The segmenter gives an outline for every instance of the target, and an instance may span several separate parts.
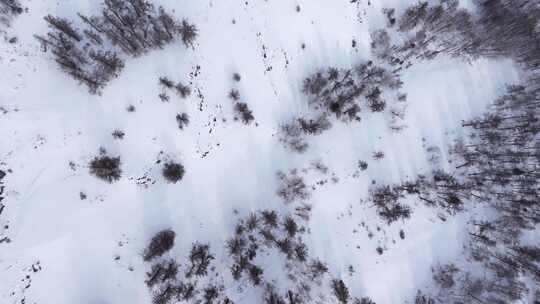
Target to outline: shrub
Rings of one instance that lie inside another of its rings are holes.
[[[251,123],[254,119],[252,112],[249,108],[247,104],[242,102],[235,103],[234,110],[238,116],[240,116],[241,121],[246,125]],[[234,120],[238,119],[236,116]]]
[[[306,261],[308,255],[307,246],[303,243],[298,243],[294,249],[296,256],[296,257],[298,260],[303,262]]]
[[[120,167],[121,164],[120,157],[110,157],[105,155],[101,155],[96,157],[91,161],[89,166],[90,170],[90,173],[98,178],[103,180],[109,183],[112,183],[119,180],[121,176],[122,171]]]
[[[360,160],[358,163],[358,167],[359,167],[361,171],[365,171],[368,167],[368,163],[364,161]]]
[[[116,139],[123,139],[125,135],[125,133],[123,131],[119,130],[114,130],[112,134],[113,138]]]
[[[182,179],[185,173],[185,170],[183,165],[179,163],[177,163],[169,162],[164,165],[163,170],[163,175],[166,180],[171,183],[176,183]]]
[[[178,126],[178,128],[182,130],[188,125],[190,121],[189,122],[189,117],[187,113],[176,114],[176,119]]]
[[[359,116],[362,100],[366,100],[373,111],[384,111],[385,104],[381,97],[384,91],[397,91],[403,85],[396,71],[391,71],[375,64],[371,61],[368,61],[349,69],[338,69],[332,67],[314,74],[305,79],[303,85],[303,92],[310,98],[309,103],[310,106],[321,113],[331,115],[344,122],[359,121]]]
[[[135,57],[140,56],[154,49],[162,48],[166,45],[172,43],[180,37],[186,46],[192,46],[197,34],[197,28],[185,20],[180,23],[162,8],[156,9],[154,5],[146,0],[105,0],[99,16],[86,16],[78,14],[83,27],[79,29],[70,20],[49,15],[44,18],[51,30],[45,35],[36,37],[43,45],[50,48],[55,60],[63,71],[87,86],[92,94],[100,93],[109,81],[118,76],[123,68],[125,56]],[[171,83],[166,81],[159,81],[168,88]]]
[[[161,256],[168,251],[174,246],[175,236],[176,238],[176,233],[170,229],[166,229],[159,232],[152,238],[149,244],[144,253],[143,260],[148,261]]]
[[[332,126],[326,115],[321,115],[315,119],[311,119],[299,118],[298,121],[302,130],[305,134],[314,135],[319,135],[323,133],[324,131],[329,130]]]
[[[193,43],[196,38],[198,34],[198,30],[194,24],[190,24],[187,20],[183,20],[179,30],[183,43],[187,46],[193,46]]]
[[[298,226],[297,224],[291,216],[287,216],[283,224],[286,231],[289,237],[294,237],[298,231]]]
[[[232,89],[229,93],[229,98],[233,100],[234,101],[235,101],[239,100],[240,96],[240,94],[238,90],[234,89]]]
[[[168,281],[174,281],[178,273],[178,269],[180,266],[175,260],[171,259],[166,261],[154,264],[149,272],[147,272],[147,278],[146,283],[148,287],[152,287],[159,283],[162,283]]]

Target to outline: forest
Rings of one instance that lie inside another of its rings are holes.
[[[350,32],[329,9],[322,9],[323,22],[316,18],[317,4],[297,2],[286,14],[277,1],[184,4],[155,0],[104,0],[100,3],[39,6],[34,1],[0,0],[1,57],[0,63],[9,70],[3,78],[5,93],[0,92],[0,133],[6,144],[0,151],[0,249],[2,303],[193,303],[216,304],[251,303],[280,304],[334,303],[341,304],[540,303],[540,1],[534,0],[345,1],[341,5],[355,23]],[[293,24],[305,22],[305,28],[289,27],[283,17]],[[58,285],[70,291],[56,297]],[[455,70],[462,83],[452,83]]]

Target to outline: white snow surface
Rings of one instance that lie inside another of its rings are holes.
[[[0,169],[12,169],[5,179],[5,211],[0,217],[0,224],[10,226],[3,232],[12,242],[0,244],[0,303],[56,303],[150,303],[150,296],[144,282],[148,266],[140,257],[149,239],[160,229],[172,228],[178,235],[171,255],[186,256],[193,241],[209,242],[218,262],[226,257],[224,242],[232,234],[237,216],[261,209],[288,209],[276,193],[279,185],[275,172],[308,168],[318,159],[330,168],[326,176],[311,170],[304,174],[311,185],[322,178],[330,181],[312,192],[313,212],[306,241],[311,255],[329,263],[331,275],[344,279],[354,296],[369,296],[377,303],[404,303],[430,282],[432,264],[450,260],[461,254],[464,216],[450,217],[443,223],[434,211],[418,205],[410,220],[387,226],[365,200],[371,183],[399,182],[431,170],[425,147],[436,146],[442,150],[441,165],[447,167],[447,146],[461,134],[460,122],[481,114],[506,85],[518,79],[512,62],[480,60],[470,63],[446,58],[415,65],[403,73],[404,91],[408,95],[407,128],[398,133],[390,131],[382,118],[367,114],[359,124],[335,124],[330,131],[309,139],[310,147],[304,154],[293,153],[278,142],[277,133],[279,125],[308,110],[306,97],[301,92],[302,80],[320,68],[332,66],[349,67],[370,57],[369,32],[384,25],[381,7],[402,8],[417,1],[364,0],[353,3],[348,0],[246,0],[157,0],[153,2],[196,24],[200,32],[193,49],[175,44],[136,59],[127,59],[124,71],[105,88],[101,96],[93,95],[59,70],[48,53],[43,53],[33,35],[47,32],[43,16],[51,14],[75,19],[76,13],[95,14],[100,6],[98,1],[70,0],[23,0],[29,11],[16,18],[5,32],[6,37],[18,36],[18,43],[0,42],[0,104],[6,111],[0,114]],[[100,147],[122,158],[122,179],[110,185],[90,175],[87,166]],[[192,85],[193,94],[184,100],[172,94],[168,104],[158,100],[160,75]],[[233,106],[226,94],[236,87],[253,112],[258,126],[233,121]],[[187,170],[184,179],[176,184],[166,183],[156,162],[160,157],[181,161]],[[236,303],[258,303],[250,292],[232,292]],[[177,129],[175,115],[186,111],[192,122],[183,130]],[[145,174],[156,182],[144,188],[134,181]],[[370,168],[356,174],[358,160],[367,160]],[[126,133],[124,140],[116,140],[110,135],[116,128]],[[370,156],[377,150],[385,151],[385,159],[377,162]],[[38,261],[42,270],[25,277]],[[241,82],[231,79],[234,72],[241,74]],[[376,254],[377,245],[386,249],[383,255]],[[279,260],[264,265],[269,272]],[[125,110],[130,104],[137,108],[132,114]],[[403,241],[398,236],[400,228],[407,234]],[[353,265],[356,273],[349,275],[348,266]],[[85,201],[78,198],[81,191],[87,194]],[[374,233],[371,239],[362,222]],[[359,44],[353,49],[352,38]]]

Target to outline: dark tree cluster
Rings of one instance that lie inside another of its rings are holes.
[[[120,165],[121,167],[121,162],[120,157],[113,157],[106,155],[105,151],[102,151],[99,156],[94,157],[89,164],[89,169],[90,173],[96,177],[109,183],[117,182],[120,179],[122,171]]]
[[[190,259],[190,264],[188,272],[186,273],[186,277],[199,276],[206,276],[208,272],[208,268],[210,264],[214,257],[209,251],[209,245],[205,244],[201,244],[195,243],[192,248],[189,259]]]
[[[104,42],[102,37],[96,33],[89,30],[82,33],[77,30],[69,20],[48,15],[45,19],[51,31],[45,36],[35,36],[45,47],[50,48],[55,60],[63,71],[81,83],[85,84],[91,93],[97,93],[112,79],[118,76],[124,66],[124,62],[116,51],[111,51],[107,50],[102,46]]]
[[[400,70],[411,66],[415,60],[430,60],[441,54],[445,54],[455,57],[465,57],[469,59],[477,58],[479,54],[478,46],[480,30],[476,27],[475,17],[465,9],[459,8],[459,0],[440,0],[438,4],[430,4],[426,1],[421,1],[407,8],[402,15],[395,17],[393,9],[384,9],[383,12],[387,17],[392,26],[388,26],[389,31],[385,29],[375,30],[371,35],[372,41],[371,45],[373,54],[379,59],[384,61]],[[395,44],[392,37],[395,34],[402,36]]]
[[[166,77],[160,77],[159,80],[159,84],[165,89],[172,90],[178,95],[182,98],[186,98],[190,96],[191,94],[191,89],[189,86],[185,85],[181,82],[175,83],[173,81]],[[168,98],[165,98],[161,97],[162,96],[166,96],[166,94],[165,93],[161,93],[160,98],[164,101],[168,101]]]
[[[249,107],[247,103],[240,101],[240,92],[236,89],[231,89],[228,95],[228,97],[232,100],[234,104],[233,108],[234,114],[234,120],[236,121],[240,120],[242,122],[246,125],[249,125],[255,118],[252,111]],[[237,82],[239,82],[241,78],[239,74],[235,73],[232,78]]]
[[[238,102],[234,105],[234,109],[235,115],[234,120],[239,120],[243,122],[246,125],[250,124],[255,119],[252,112],[249,108],[247,104],[247,103],[242,102]]]
[[[399,90],[402,85],[399,74],[376,64],[372,61],[368,61],[349,69],[328,68],[327,70],[318,72],[304,80],[303,87],[303,91],[309,98],[309,105],[316,110],[345,122],[356,121],[360,120],[359,114],[362,108],[366,107],[372,112],[383,112],[387,106],[387,100],[392,91],[395,95],[395,101],[400,95]]]
[[[390,224],[400,219],[404,220],[409,218],[412,212],[411,208],[401,202],[406,196],[413,196],[422,202],[427,206],[444,210],[450,214],[454,214],[464,210],[464,205],[473,195],[471,192],[473,186],[467,182],[461,182],[450,174],[440,170],[434,170],[430,176],[419,175],[417,179],[413,181],[409,181],[398,185],[389,186],[387,185],[377,186],[370,190],[370,199],[378,210],[378,214]]]
[[[281,215],[273,210],[265,210],[260,212],[251,214],[245,218],[239,220],[235,229],[235,235],[228,240],[226,245],[229,255],[234,261],[230,268],[232,276],[235,280],[239,280],[245,276],[254,287],[265,289],[264,303],[306,303],[311,301],[314,295],[312,287],[321,286],[323,277],[328,270],[325,264],[316,259],[310,259],[306,245],[301,238],[306,232],[305,228],[300,224],[301,219],[289,214]],[[282,255],[286,260],[286,266],[282,270],[287,272],[287,282],[279,282],[288,288],[288,292],[283,295],[277,293],[271,279],[265,277],[262,265],[257,264],[260,259],[267,255],[270,250]]]
[[[239,219],[232,235],[225,243],[227,256],[217,260],[207,244],[195,242],[185,261],[165,255],[174,245],[176,233],[169,229],[158,232],[151,240],[144,252],[143,259],[150,264],[145,283],[151,291],[153,304],[170,304],[180,302],[214,304],[232,304],[231,298],[226,294],[237,284],[259,290],[262,297],[257,303],[280,304],[325,303],[331,298],[340,303],[367,304],[376,304],[368,298],[353,298],[343,280],[328,278],[329,267],[319,259],[311,258],[303,239],[307,233],[304,218],[288,213],[282,214],[274,210],[264,210],[247,215]],[[282,271],[285,279],[277,281],[264,271],[269,265]],[[228,268],[235,283],[228,281],[229,275],[217,271]],[[267,259],[276,255],[283,259],[277,265],[275,258]],[[222,265],[215,265],[216,261],[221,261]]]
[[[333,293],[340,303],[345,304],[347,304],[350,298],[350,294],[348,289],[343,280],[338,279],[334,279],[331,283]]]
[[[153,49],[162,48],[180,38],[187,47],[192,45],[197,33],[195,26],[185,21],[180,22],[162,8],[156,9],[153,4],[145,0],[104,0],[100,16],[86,16],[79,14],[82,28],[78,28],[71,20],[49,15],[44,18],[51,30],[44,36],[35,36],[46,48],[50,48],[55,60],[65,72],[88,87],[90,92],[94,94],[100,92],[110,80],[118,76],[124,66],[124,55],[134,57],[142,55]]]
[[[403,83],[397,70],[389,70],[382,65],[378,65],[372,61],[367,61],[349,69],[340,69],[333,67],[320,71],[306,78],[303,83],[302,90],[309,100],[309,106],[312,111],[309,116],[297,118],[285,124],[280,127],[280,141],[287,147],[297,152],[304,152],[308,146],[304,136],[321,134],[332,127],[332,119],[347,123],[360,120],[360,112],[364,109],[368,109],[371,113],[384,112],[389,113],[390,121],[389,125],[391,129],[398,131],[404,127],[401,123],[404,117],[406,95],[399,91]]]
[[[372,189],[370,192],[370,199],[374,204],[377,209],[378,215],[382,218],[386,220],[388,224],[390,224],[400,219],[404,220],[410,218],[411,212],[411,208],[399,202],[400,199],[404,197],[402,193],[398,189],[387,186],[382,186]]]
[[[150,269],[146,275],[147,278],[145,282],[152,293],[152,304],[165,304],[182,302],[212,304],[234,304],[231,300],[224,295],[224,286],[215,284],[209,281],[205,283],[203,279],[208,277],[209,266],[214,257],[209,251],[209,246],[197,243],[193,245],[189,257],[189,264],[183,272],[180,264],[176,259],[170,258],[160,258],[166,252],[170,251],[174,245],[174,241],[176,234],[171,230],[164,230],[159,232],[151,239],[150,243],[145,251],[144,258],[145,262],[152,262]],[[211,277],[218,274],[212,273]]]
[[[122,131],[117,129],[118,130],[114,130],[111,134],[115,140],[116,139],[122,140],[124,138],[125,134],[126,133]]]
[[[18,0],[0,0],[0,24],[10,25],[9,24],[11,19],[23,13],[24,10]]]

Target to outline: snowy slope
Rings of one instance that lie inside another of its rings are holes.
[[[337,1],[231,1],[155,1],[197,25],[200,34],[192,50],[176,44],[127,62],[124,72],[107,86],[101,96],[92,95],[61,72],[32,36],[47,31],[43,16],[51,14],[75,18],[76,12],[91,14],[100,7],[97,1],[24,0],[28,12],[15,19],[4,35],[19,38],[17,43],[0,42],[0,106],[6,110],[0,113],[0,170],[12,169],[5,179],[6,197],[0,223],[10,226],[2,232],[12,242],[0,244],[0,303],[60,303],[150,303],[144,279],[148,266],[142,262],[141,253],[154,232],[170,227],[179,234],[173,254],[185,255],[194,241],[210,242],[218,261],[226,256],[223,245],[235,224],[234,208],[244,215],[263,208],[288,209],[276,194],[279,186],[276,171],[309,168],[314,160],[320,160],[330,169],[326,176],[311,169],[305,175],[311,185],[322,178],[330,181],[313,192],[310,201],[314,206],[308,242],[310,253],[328,262],[331,272],[349,284],[353,296],[368,295],[378,303],[402,303],[427,283],[432,263],[452,258],[460,252],[460,226],[466,218],[458,217],[442,222],[433,211],[419,206],[410,221],[386,227],[369,204],[362,203],[372,182],[396,182],[430,170],[426,146],[437,146],[442,150],[441,165],[446,167],[446,148],[457,135],[461,121],[480,114],[505,85],[518,77],[510,62],[477,61],[471,64],[447,58],[414,66],[403,74],[404,90],[408,95],[407,128],[398,134],[389,130],[381,117],[369,116],[358,124],[338,124],[320,136],[310,138],[310,148],[303,154],[293,153],[280,145],[276,135],[279,125],[308,109],[301,88],[302,80],[319,68],[331,66],[347,67],[369,58],[369,32],[383,25],[381,7],[404,6],[406,1]],[[123,179],[112,185],[90,176],[87,165],[101,147],[122,158]],[[160,75],[190,84],[194,92],[187,100],[173,95],[167,104],[158,99]],[[257,124],[247,126],[233,120],[233,104],[226,96],[233,87],[239,90],[242,99],[253,111]],[[186,166],[186,177],[178,184],[165,183],[156,162],[159,158],[179,160]],[[177,129],[175,115],[182,112],[188,113],[192,122],[183,130]],[[255,303],[248,293],[236,293],[237,303]],[[386,156],[379,163],[371,159],[372,152],[382,149]],[[369,161],[369,170],[357,173],[358,160]],[[116,128],[126,133],[124,140],[116,140],[110,135]],[[135,181],[144,175],[155,181],[146,187]],[[235,71],[243,77],[239,83],[231,78]],[[376,254],[377,245],[387,249],[383,255]],[[406,231],[406,239],[399,239],[398,230]],[[125,110],[130,104],[137,108],[133,114]],[[348,266],[353,265],[356,273],[349,275]],[[88,196],[80,200],[80,191]],[[353,38],[359,44],[352,48]]]

